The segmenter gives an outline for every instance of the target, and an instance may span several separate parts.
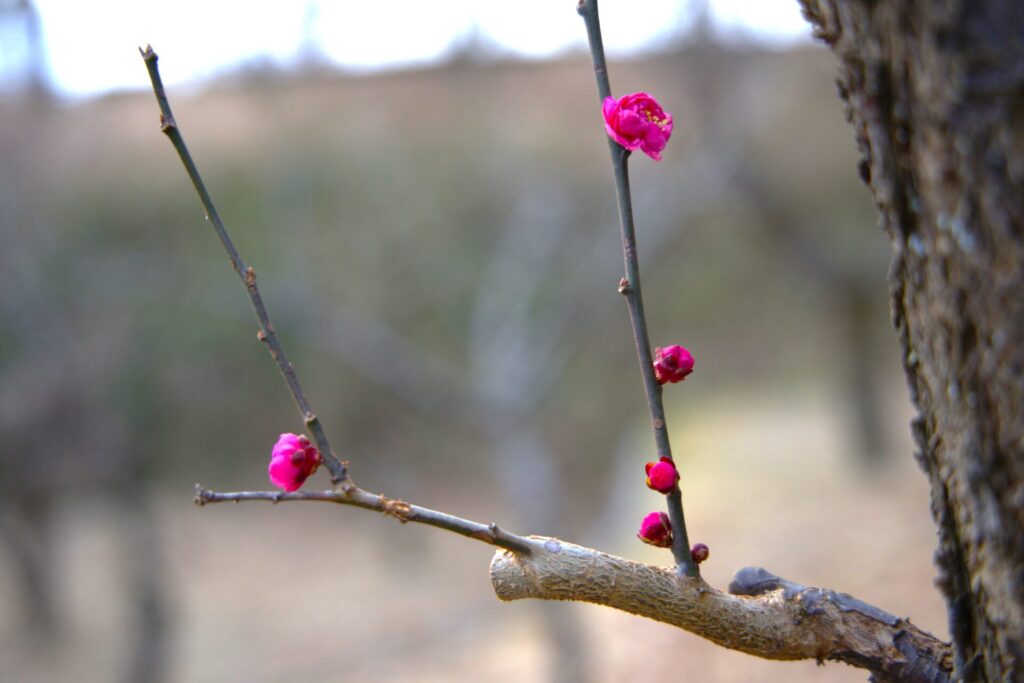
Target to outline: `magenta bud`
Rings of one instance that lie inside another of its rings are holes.
[[[289,433],[281,434],[273,448],[268,470],[269,478],[274,485],[290,492],[298,490],[309,476],[315,472],[320,463],[320,454],[317,448],[311,444],[307,437]]]
[[[666,457],[662,457],[657,463],[647,463],[645,468],[647,476],[646,485],[653,490],[666,494],[673,490],[680,478],[672,460]]]
[[[677,383],[693,372],[695,362],[691,353],[683,347],[678,345],[673,345],[665,348],[656,347],[653,362],[655,375],[659,384],[663,385],[667,383]]]
[[[658,547],[666,548],[671,546],[672,542],[672,535],[671,524],[668,515],[664,512],[651,512],[643,518],[640,529],[637,535],[639,539],[645,543]]]

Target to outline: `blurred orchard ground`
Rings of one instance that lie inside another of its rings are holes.
[[[698,681],[861,681],[863,673],[837,665],[779,664],[727,651],[681,631],[590,605],[498,603],[486,577],[491,548],[352,510],[313,505],[194,508],[193,482],[220,489],[267,488],[265,468],[276,435],[303,427],[276,370],[257,341],[250,311],[171,148],[159,133],[152,94],[135,92],[71,105],[40,96],[6,99],[0,107],[0,676],[14,681],[552,680],[649,680],[673,673]],[[639,482],[652,450],[626,312],[616,291],[621,264],[607,152],[587,57],[532,63],[480,60],[468,51],[441,67],[358,78],[312,67],[297,75],[254,69],[225,77],[202,90],[170,91],[179,123],[238,247],[258,272],[268,307],[335,446],[365,487],[523,532],[554,535],[655,564],[671,558],[633,538],[640,518],[658,502]],[[703,575],[719,587],[751,562],[799,582],[845,590],[947,638],[944,606],[932,584],[934,536],[926,480],[912,463],[906,390],[887,313],[887,244],[856,171],[855,147],[834,92],[832,58],[820,47],[776,52],[697,43],[683,50],[610,65],[615,92],[650,91],[675,114],[676,132],[661,164],[637,158],[632,175],[652,343],[684,343],[697,357],[697,371],[667,397],[692,539],[712,548]]]

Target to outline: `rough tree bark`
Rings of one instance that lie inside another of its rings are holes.
[[[900,340],[906,374],[919,414],[913,424],[919,462],[931,482],[933,515],[939,528],[938,583],[948,603],[957,679],[972,681],[1024,680],[1024,2],[1012,0],[801,0],[808,17],[839,59],[838,87],[863,156],[859,171],[875,197],[882,225],[892,240],[893,260],[890,276],[893,321]]]

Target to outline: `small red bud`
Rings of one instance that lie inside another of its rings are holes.
[[[647,463],[645,466],[647,476],[646,485],[653,490],[666,494],[672,491],[679,480],[679,474],[671,459],[663,457],[656,463]]]
[[[268,468],[268,475],[273,484],[287,491],[297,491],[309,476],[313,474],[319,466],[321,459],[318,449],[310,443],[305,436],[287,433],[281,435],[273,448],[271,459]]]
[[[672,541],[672,533],[670,520],[665,512],[652,512],[643,518],[640,529],[637,535],[639,539],[645,543],[658,547],[666,548],[671,547]]]
[[[698,543],[691,548],[691,557],[695,563],[699,564],[708,559],[710,553],[709,548],[706,544]]]
[[[663,348],[656,346],[653,363],[656,380],[662,385],[669,383],[677,383],[693,372],[695,362],[691,353],[683,347],[678,345],[674,345]]]

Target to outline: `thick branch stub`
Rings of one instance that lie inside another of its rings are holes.
[[[731,587],[752,592],[752,596],[718,592],[699,577],[680,576],[672,569],[641,564],[555,539],[530,536],[531,554],[527,557],[508,551],[498,551],[492,560],[490,573],[493,590],[504,601],[528,598],[581,601],[604,605],[682,628],[722,646],[767,659],[782,660],[837,660],[871,671],[878,681],[949,682],[951,663],[949,646],[907,622],[847,595],[828,590],[806,587],[774,576],[762,569],[741,569]]]

